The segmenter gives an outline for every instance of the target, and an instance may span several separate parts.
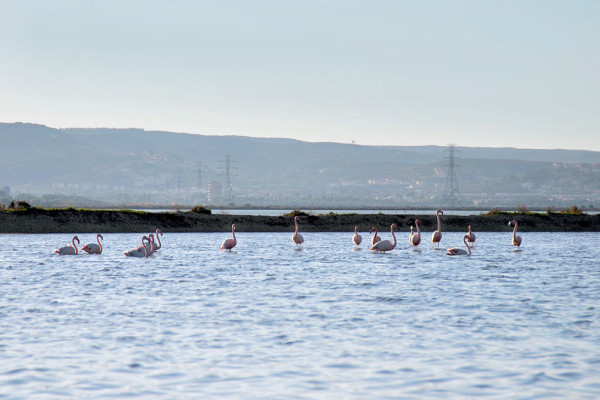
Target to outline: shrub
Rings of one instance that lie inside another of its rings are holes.
[[[293,210],[292,212],[283,214],[284,217],[290,217],[301,216],[308,217],[309,215],[309,214],[300,210]]]
[[[204,207],[205,206],[198,205],[196,206],[195,206],[189,211],[191,212],[200,214],[211,215],[212,213],[212,211],[211,210]]]
[[[583,214],[582,213],[582,209],[575,205],[568,209],[566,209],[561,211],[562,214],[579,215]]]

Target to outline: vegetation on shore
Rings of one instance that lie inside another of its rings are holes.
[[[293,230],[293,216],[302,216],[301,230],[317,232],[353,231],[355,226],[359,226],[359,230],[367,231],[372,227],[387,229],[392,222],[399,226],[399,231],[409,231],[417,218],[423,222],[419,225],[423,231],[435,231],[436,223],[435,214],[387,214],[331,213],[315,215],[299,210],[276,216],[213,214],[210,209],[199,206],[188,212],[149,212],[133,210],[101,210],[66,208],[62,209],[48,209],[33,207],[16,202],[11,208],[0,208],[0,233],[103,232],[143,232],[159,228],[166,232],[205,232],[228,231],[235,222],[239,232],[283,232]],[[474,231],[508,231],[507,222],[513,219],[518,220],[521,231],[600,231],[600,215],[586,215],[577,206],[564,210],[550,210],[546,212],[530,212],[524,208],[516,211],[505,211],[493,210],[486,214],[472,215],[444,215],[442,219],[442,231],[465,231],[470,224]]]

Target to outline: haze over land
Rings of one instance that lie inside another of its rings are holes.
[[[354,208],[363,207],[449,207],[444,189],[447,182],[448,150],[447,146],[368,146],[334,143],[312,143],[289,139],[259,138],[236,136],[212,136],[130,129],[56,129],[41,125],[18,123],[0,123],[0,190],[0,203],[6,204],[13,197],[42,205],[102,205],[130,203],[168,205],[175,203],[186,205],[203,204],[220,205],[232,203],[237,206],[328,207]],[[461,198],[456,205],[466,207],[539,207],[600,206],[600,152],[573,150],[540,150],[505,148],[479,148],[457,146],[456,172]],[[230,155],[230,193],[226,184],[226,155]]]

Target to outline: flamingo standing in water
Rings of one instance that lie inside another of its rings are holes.
[[[295,231],[292,237],[293,242],[297,245],[297,248],[300,248],[300,245],[304,242],[304,238],[303,237],[298,231],[299,227],[298,224],[301,219],[298,215],[294,217],[295,227]]]
[[[155,245],[154,237],[151,233],[149,236],[151,238],[152,244],[152,252],[159,250],[162,246],[161,244],[159,235],[162,236],[163,234],[163,233],[160,229],[156,229],[155,234],[156,232],[156,239],[158,242],[158,246]]]
[[[353,238],[353,242],[355,245],[357,249],[358,247],[362,241],[362,237],[358,232],[358,226],[355,226],[355,228]]]
[[[392,224],[390,228],[391,234],[393,238],[393,243],[389,240],[382,240],[374,244],[370,249],[371,250],[379,251],[380,252],[384,252],[393,250],[396,246],[397,242],[396,238],[394,234],[394,229],[398,229],[398,227],[395,223],[393,224]]]
[[[376,243],[380,241],[381,241],[381,239],[378,235],[378,232],[376,227],[372,227],[370,231],[370,233],[373,233],[374,231],[374,234],[371,240],[372,247]]]
[[[436,209],[437,226],[437,230],[433,232],[432,237],[432,247],[433,249],[436,243],[437,243],[437,249],[439,249],[439,244],[442,238],[441,228],[441,224],[439,214],[443,215],[443,211],[439,209],[437,211]]]
[[[100,239],[104,240],[102,235],[98,233],[97,236],[97,244],[95,243],[89,243],[83,246],[81,250],[85,251],[89,254],[101,254],[103,249],[100,240]]]
[[[54,252],[55,254],[62,255],[76,255],[78,254],[78,250],[75,244],[75,241],[77,241],[77,244],[80,244],[80,239],[76,236],[75,235],[72,239],[72,245],[69,245],[61,247]]]
[[[235,247],[237,243],[235,235],[235,231],[236,229],[235,224],[232,224],[232,238],[228,238],[224,240],[221,246],[221,250],[224,250],[231,251],[232,248]]]
[[[420,229],[419,224],[423,222],[419,219],[417,219],[416,221],[415,219],[415,224],[417,231],[417,232],[413,234],[412,227],[411,225],[411,235],[409,239],[410,243],[415,247],[419,245],[421,240],[421,238]]]
[[[473,247],[476,237],[474,233],[472,232],[470,224],[468,227],[468,233],[466,234],[467,238],[467,240],[469,243],[471,247]]]
[[[466,250],[456,247],[451,248],[447,249],[447,251],[446,255],[452,256],[461,255],[471,255],[471,249],[467,241],[468,239],[468,234],[465,234],[463,238],[463,242],[466,246],[467,250]]]
[[[513,249],[516,245],[519,249],[522,241],[521,237],[516,234],[518,227],[517,221],[515,220],[513,220],[508,223],[508,224],[510,227],[513,223],[514,225],[513,234],[512,239]]]
[[[126,256],[133,257],[148,257],[151,253],[149,255],[149,249],[151,246],[151,242],[148,236],[143,236],[142,239],[142,245],[132,249],[124,252],[125,257]]]

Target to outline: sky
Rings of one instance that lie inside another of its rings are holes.
[[[368,145],[446,145],[498,147],[584,149],[600,151],[600,1],[512,0],[409,0],[338,1],[322,0],[217,0],[211,1],[195,0],[0,0],[0,122],[31,122],[57,128],[80,127],[136,128],[213,135],[238,135],[258,137],[284,137],[316,142],[327,141]]]

